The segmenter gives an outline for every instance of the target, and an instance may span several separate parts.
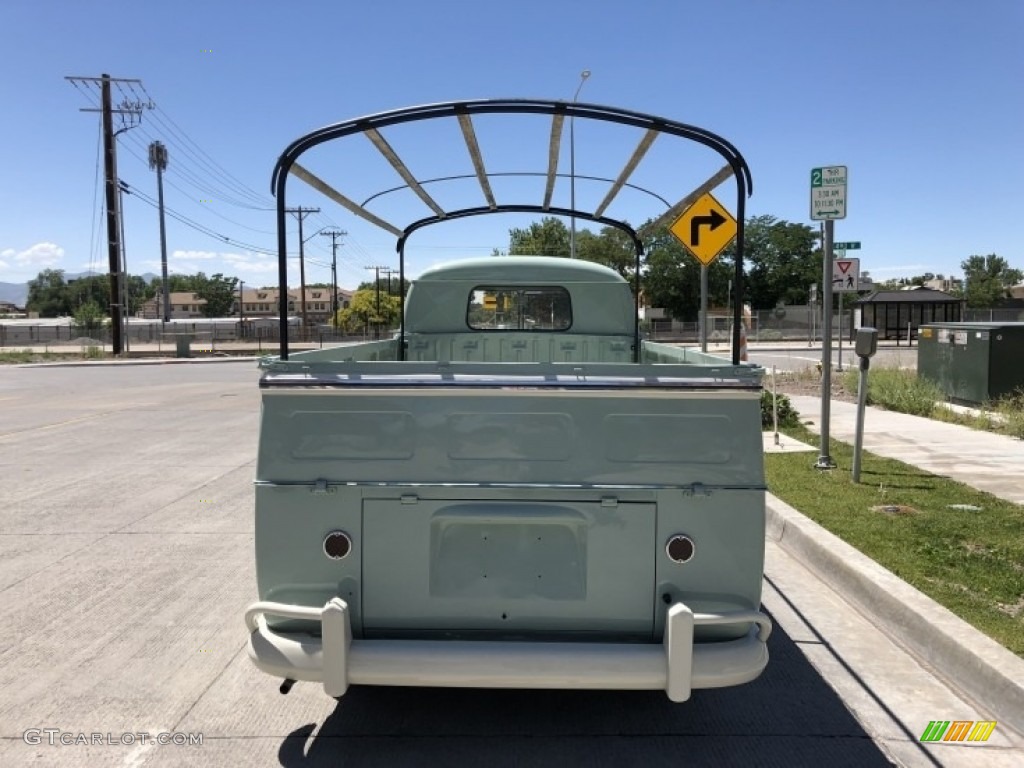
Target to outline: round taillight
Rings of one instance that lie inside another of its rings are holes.
[[[666,544],[666,552],[669,559],[676,563],[685,563],[692,559],[695,553],[695,542],[689,537],[682,534],[678,534],[671,537]]]
[[[345,558],[351,552],[352,546],[352,541],[348,534],[342,531],[331,531],[325,538],[323,544],[323,549],[326,556],[331,559],[338,560]]]

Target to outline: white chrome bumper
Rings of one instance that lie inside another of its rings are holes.
[[[768,662],[766,642],[773,625],[760,611],[739,611],[716,614],[695,614],[683,603],[674,603],[668,611],[662,644],[611,643],[403,640],[353,640],[347,603],[335,597],[321,609],[270,602],[254,602],[244,614],[250,632],[249,655],[260,670],[277,677],[322,683],[326,694],[335,698],[344,695],[349,684],[361,685],[546,689],[626,689],[665,690],[671,701],[687,701],[693,688],[727,687],[757,679]],[[754,624],[746,637],[728,641],[693,644],[694,626],[745,623]],[[321,622],[321,637],[280,635],[267,628],[265,615]]]

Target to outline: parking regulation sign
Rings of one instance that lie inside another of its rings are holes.
[[[847,177],[847,166],[832,166],[815,168],[811,172],[811,198],[810,211],[812,220],[823,220],[842,219],[846,217]]]

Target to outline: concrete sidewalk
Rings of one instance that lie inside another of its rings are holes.
[[[896,459],[938,475],[948,477],[980,490],[1019,504],[1024,504],[1024,441],[957,425],[868,406],[865,418],[863,449],[885,457]],[[832,438],[854,444],[857,405],[833,401],[831,405],[830,432]],[[793,395],[790,400],[804,422],[811,421],[808,428],[820,434],[821,398]]]

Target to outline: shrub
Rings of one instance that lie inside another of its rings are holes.
[[[104,326],[106,318],[102,309],[95,301],[91,300],[81,305],[74,313],[74,324],[76,328],[81,334],[88,335]]]
[[[1024,390],[1018,390],[1012,395],[1001,398],[995,405],[995,409],[1002,422],[1002,427],[1001,431],[1019,439],[1024,439]]]
[[[936,409],[936,403],[945,399],[939,387],[928,380],[919,378],[914,370],[880,367],[870,369],[868,376],[867,404],[878,406],[894,411],[920,416],[931,417]],[[859,372],[851,369],[844,377],[844,385],[849,391],[857,392]]]
[[[757,337],[757,341],[779,341],[784,339],[783,334],[781,330],[775,329],[763,329],[758,332]]]
[[[793,427],[799,425],[799,415],[792,405],[788,396],[780,393],[775,396],[777,402],[778,422],[778,427]],[[761,398],[761,417],[763,429],[773,429],[774,424],[773,415],[773,396],[771,391],[763,390]]]

